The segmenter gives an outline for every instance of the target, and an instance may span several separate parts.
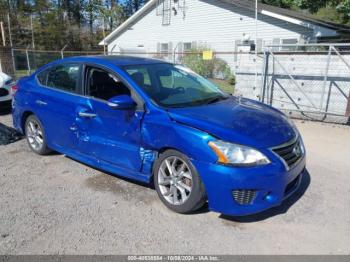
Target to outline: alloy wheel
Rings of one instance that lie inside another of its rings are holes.
[[[36,151],[40,151],[43,146],[44,143],[43,132],[38,122],[33,119],[31,119],[27,124],[27,129],[26,127],[27,133],[26,133],[30,146]]]
[[[163,196],[167,202],[173,205],[181,205],[186,202],[190,195],[192,191],[192,185],[193,180],[191,171],[185,161],[180,158],[175,156],[171,156],[163,160],[160,166],[158,176],[158,182],[160,191]]]

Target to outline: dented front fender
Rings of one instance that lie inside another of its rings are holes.
[[[144,116],[142,123],[141,130],[142,142],[141,151],[143,155],[143,168],[142,172],[145,173],[151,172],[153,163],[157,156],[158,152],[162,151],[165,149],[174,149],[184,154],[190,158],[207,162],[214,162],[218,159],[216,156],[208,146],[208,142],[214,138],[205,132],[177,122],[170,118],[167,113],[156,111],[148,111]]]

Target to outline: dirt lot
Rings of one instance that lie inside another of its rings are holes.
[[[350,254],[350,127],[308,122],[297,122],[305,141],[308,152],[308,166],[309,176],[305,177],[302,188],[298,194],[285,202],[282,206],[257,215],[244,218],[230,218],[211,212],[204,208],[198,214],[188,215],[175,214],[164,207],[157,198],[156,192],[150,188],[112,176],[79,163],[59,154],[41,157],[32,153],[24,140],[5,146],[0,146],[0,254],[187,254]],[[0,115],[0,122],[11,126],[10,115]]]

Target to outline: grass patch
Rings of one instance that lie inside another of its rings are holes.
[[[216,79],[210,78],[209,80],[213,82],[215,84],[223,91],[227,93],[232,94],[234,93],[234,87],[235,89],[234,85],[230,85],[226,80]]]
[[[28,76],[29,74],[28,70],[16,70],[15,75],[15,76],[18,81],[21,77]]]

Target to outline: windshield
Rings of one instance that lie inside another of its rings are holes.
[[[185,67],[179,65],[167,64],[149,64],[147,65],[136,65],[124,67],[124,69],[138,85],[141,88],[158,104],[165,107],[187,107],[213,103],[227,98],[229,96],[224,93],[214,84]]]

